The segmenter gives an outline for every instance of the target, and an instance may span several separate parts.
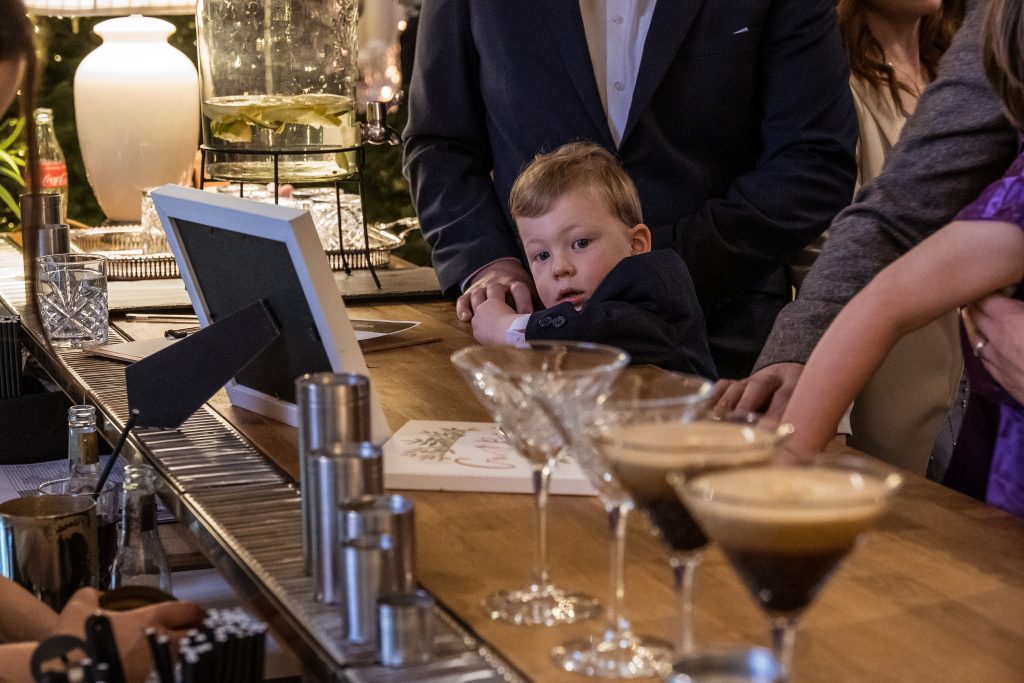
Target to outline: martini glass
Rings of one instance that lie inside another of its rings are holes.
[[[531,342],[521,347],[503,346],[472,346],[453,353],[452,361],[496,421],[514,449],[531,464],[536,505],[537,540],[532,582],[525,588],[501,591],[484,600],[484,610],[492,619],[520,625],[552,625],[572,623],[595,616],[601,608],[592,596],[568,592],[553,585],[549,577],[547,553],[547,504],[552,471],[569,446],[563,430],[534,398],[538,390],[544,390],[580,403],[595,402],[629,361],[628,355],[618,349],[593,344],[562,342]]]
[[[631,495],[636,506],[645,511],[654,529],[668,549],[678,604],[679,624],[676,656],[683,657],[692,654],[694,647],[692,618],[694,578],[707,538],[674,492],[667,479],[669,474],[682,472],[691,474],[709,470],[720,470],[768,462],[776,448],[791,431],[788,426],[775,428],[764,425],[756,415],[731,416],[727,418],[706,416],[698,419],[680,420],[661,405],[640,400],[622,402],[620,421],[610,426],[595,442],[608,461],[617,480]]]
[[[698,415],[711,395],[712,382],[700,377],[670,372],[651,366],[627,368],[616,380],[607,396],[593,406],[576,406],[580,425],[569,430],[584,438],[574,438],[572,452],[577,462],[595,488],[608,516],[611,540],[610,565],[611,590],[606,613],[606,624],[603,632],[562,644],[553,650],[552,657],[564,669],[591,676],[622,679],[658,675],[672,665],[672,644],[660,640],[634,634],[623,610],[625,594],[624,573],[626,525],[628,515],[634,508],[633,501],[615,476],[605,451],[595,447],[596,440],[604,433],[630,418],[640,404],[658,410],[664,419],[686,422]]]
[[[824,458],[809,466],[762,466],[706,473],[692,478],[672,477],[674,487],[710,538],[717,543],[771,622],[773,648],[781,665],[784,681],[791,676],[793,651],[799,618],[865,532],[875,526],[893,495],[902,485],[902,476],[859,458]]]

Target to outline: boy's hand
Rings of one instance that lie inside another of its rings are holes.
[[[475,275],[473,281],[456,302],[456,314],[461,321],[466,322],[473,318],[482,304],[495,299],[504,302],[514,303],[516,310],[520,313],[533,313],[533,283],[530,275],[517,259],[503,259],[488,265]]]
[[[481,302],[476,308],[472,320],[472,325],[474,336],[479,343],[487,345],[500,345],[506,343],[506,332],[511,326],[518,314],[503,299],[493,298]]]

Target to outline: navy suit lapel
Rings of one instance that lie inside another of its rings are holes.
[[[540,0],[539,4],[543,7],[548,17],[558,49],[570,75],[583,107],[592,120],[597,130],[601,132],[603,139],[593,141],[602,143],[608,148],[614,150],[614,144],[595,79],[582,18],[580,14],[578,0]]]
[[[668,69],[678,52],[698,11],[703,4],[703,0],[658,0],[646,40],[626,126],[623,132],[623,143],[627,140],[664,77]]]

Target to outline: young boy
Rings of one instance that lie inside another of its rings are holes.
[[[517,343],[524,339],[552,339],[597,342],[622,348],[631,355],[633,364],[649,364],[714,379],[717,375],[710,353],[704,319],[687,267],[678,254],[670,250],[651,251],[651,232],[642,220],[639,196],[630,178],[615,158],[603,148],[589,143],[569,143],[551,153],[537,156],[514,183],[510,197],[510,207],[539,297],[546,309],[529,315],[519,315],[501,299],[488,299],[476,309],[472,322],[475,338],[485,344]]]

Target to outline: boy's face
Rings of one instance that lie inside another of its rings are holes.
[[[605,198],[589,188],[579,188],[562,195],[547,214],[534,218],[520,217],[516,222],[539,296],[546,308],[568,301],[578,308],[591,297],[596,288],[624,257],[650,251],[650,231],[645,225],[627,226],[611,211]]]

